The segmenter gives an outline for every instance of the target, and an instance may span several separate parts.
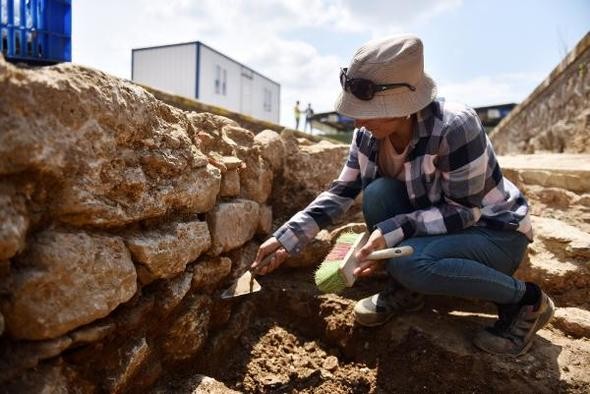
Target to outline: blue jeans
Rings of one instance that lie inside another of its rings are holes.
[[[410,290],[424,294],[443,295],[482,299],[500,304],[517,303],[522,297],[525,290],[525,283],[512,277],[520,263],[528,246],[528,240],[521,232],[496,230],[483,227],[474,226],[456,233],[427,236],[420,236],[404,240],[399,245],[408,245],[414,248],[414,255],[386,260],[386,269],[396,281]],[[377,223],[397,215],[414,211],[409,201],[404,183],[391,178],[380,178],[368,184],[363,193],[363,212],[368,228],[371,232]]]

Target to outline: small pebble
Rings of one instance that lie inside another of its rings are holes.
[[[339,364],[338,358],[334,356],[328,356],[324,361],[322,365],[323,368],[331,372],[332,372],[338,368]]]

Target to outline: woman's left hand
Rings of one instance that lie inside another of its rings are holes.
[[[354,276],[360,277],[369,276],[378,271],[382,270],[383,264],[383,260],[366,260],[367,256],[374,251],[382,249],[386,247],[386,242],[380,230],[376,229],[371,234],[367,242],[356,254],[356,258],[359,264],[359,265],[354,271]]]

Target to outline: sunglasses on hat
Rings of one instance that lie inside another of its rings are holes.
[[[375,84],[372,80],[360,78],[349,78],[347,75],[348,68],[341,68],[340,75],[340,82],[343,89],[347,90],[360,100],[369,101],[374,97],[375,93],[384,91],[390,89],[405,87],[413,91],[417,90],[414,86],[407,83]]]

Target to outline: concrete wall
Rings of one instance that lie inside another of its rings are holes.
[[[590,152],[590,33],[588,33],[543,82],[494,129],[490,135],[497,153],[502,154],[527,153],[533,153],[542,151],[579,153]]]

